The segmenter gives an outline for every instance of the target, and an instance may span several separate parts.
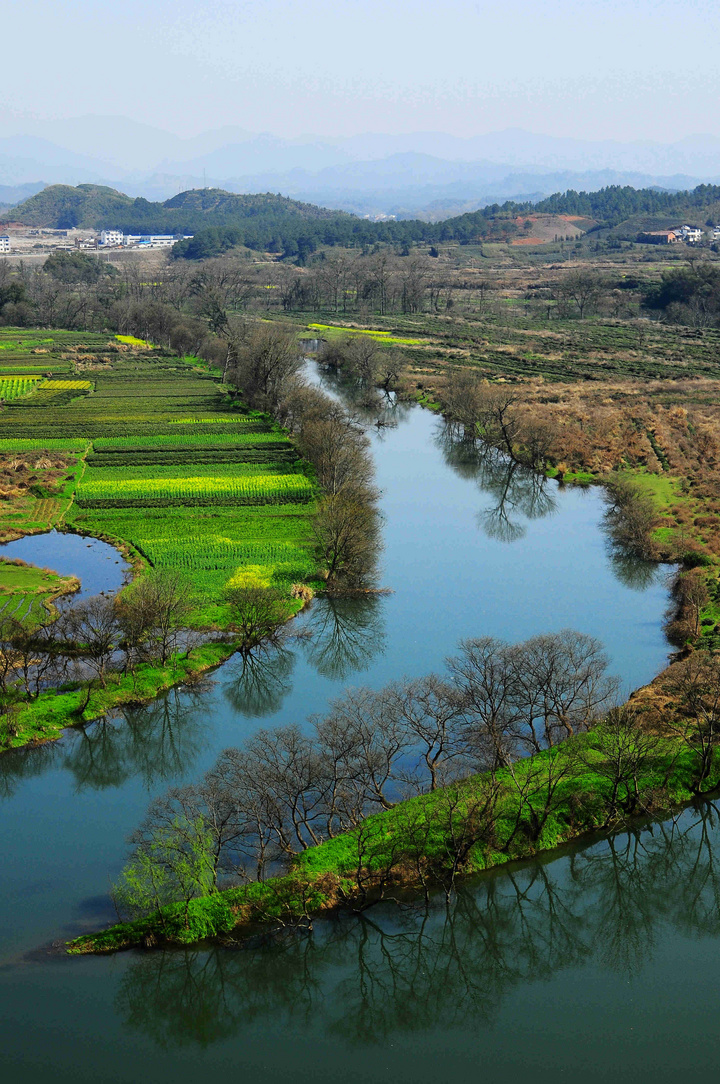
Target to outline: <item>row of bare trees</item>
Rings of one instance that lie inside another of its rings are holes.
[[[317,559],[333,587],[365,588],[372,582],[380,545],[380,527],[377,509],[378,494],[374,484],[374,467],[364,426],[340,404],[316,387],[308,385],[302,375],[303,361],[298,342],[291,330],[276,324],[251,323],[238,325],[233,335],[228,336],[226,379],[254,407],[271,412],[292,434],[300,454],[312,467],[323,495],[312,525]]]
[[[199,784],[173,789],[153,803],[132,841],[133,851],[115,894],[121,914],[148,913],[169,902],[214,892],[224,885],[295,870],[277,890],[289,894],[282,906],[295,904],[304,866],[297,866],[297,856],[326,841],[343,835],[339,899],[360,911],[402,884],[424,889],[440,884],[449,892],[475,852],[493,850],[511,855],[527,853],[557,817],[579,830],[596,825],[616,826],[631,815],[669,809],[679,779],[688,791],[702,795],[717,786],[720,775],[720,658],[699,651],[670,667],[655,684],[656,699],[616,706],[617,684],[607,676],[607,660],[597,640],[569,630],[512,645],[490,638],[465,641],[448,663],[447,675],[395,682],[381,690],[351,689],[305,730],[296,725],[257,732],[240,747],[226,750]],[[369,815],[391,811],[393,817],[380,823]],[[433,801],[407,801],[425,792]],[[313,896],[307,880],[302,898]]]
[[[356,842],[355,887],[369,894],[378,866],[372,859],[373,833],[366,818],[372,813],[391,809],[415,794],[437,793],[433,807],[403,806],[402,830],[393,842],[389,871],[412,852],[415,868],[430,882],[449,870],[452,882],[481,838],[511,852],[517,837],[537,839],[563,796],[568,779],[578,767],[572,757],[552,755],[560,742],[590,727],[612,705],[616,684],[607,675],[607,660],[598,642],[589,636],[568,630],[512,645],[490,638],[466,641],[448,664],[448,675],[396,682],[380,690],[350,689],[325,716],[312,718],[308,732],[295,725],[257,732],[239,748],[226,750],[198,785],[174,789],[154,803],[133,840],[134,850],[118,895],[125,911],[132,911],[142,882],[147,890],[143,906],[153,909],[180,890],[174,870],[178,855],[202,873],[194,892],[207,891],[206,874],[210,867],[214,886],[239,878],[264,880],[309,848],[349,831]],[[512,794],[515,819],[501,841],[495,825],[499,803]],[[487,774],[468,791],[462,781],[479,770]],[[443,843],[428,844],[438,832],[438,818],[443,819]],[[546,751],[533,768],[526,755]],[[168,897],[154,891],[154,883],[167,885]],[[154,880],[150,885],[142,871],[152,866]],[[204,841],[200,866],[197,847],[200,836]]]

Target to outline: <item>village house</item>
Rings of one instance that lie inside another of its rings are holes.
[[[652,244],[669,244],[678,242],[680,240],[675,231],[668,230],[662,231],[651,231],[643,232],[638,235],[638,242]]]

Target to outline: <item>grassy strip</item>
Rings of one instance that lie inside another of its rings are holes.
[[[417,858],[401,854],[420,823],[424,826],[421,856],[428,870],[441,866],[447,854],[448,823],[447,812],[448,790],[440,790],[404,801],[392,809],[368,817],[360,829],[349,832],[298,854],[288,875],[231,889],[167,907],[149,917],[76,938],[67,945],[68,953],[105,953],[138,945],[164,942],[187,944],[228,934],[241,935],[273,921],[286,921],[356,903],[361,898],[356,874],[360,868],[365,886],[387,882],[399,890],[418,887]],[[517,786],[513,785],[508,772],[499,772],[498,780],[506,786],[498,809],[492,844],[472,847],[461,873],[472,874],[545,851],[607,825],[613,785],[603,767],[606,761],[599,729],[513,765]],[[640,792],[655,795],[654,813],[669,812],[692,799],[693,755],[675,740],[662,739],[638,779]],[[546,784],[532,793],[532,809],[525,804],[518,831],[519,789],[538,773],[556,777],[572,763],[573,768],[552,792]],[[481,774],[459,784],[458,815],[467,815],[490,780]],[[542,813],[548,802],[552,808],[537,838],[531,830],[532,811]],[[718,777],[705,781],[708,788],[718,785]]]
[[[60,738],[64,728],[83,725],[102,716],[114,708],[150,702],[160,694],[175,686],[194,679],[224,662],[235,652],[235,646],[227,643],[211,643],[195,648],[189,656],[175,655],[163,666],[148,664],[140,665],[134,674],[107,673],[105,688],[95,683],[84,710],[80,710],[86,701],[88,684],[84,683],[67,691],[49,690],[40,694],[35,700],[23,704],[13,718],[15,734],[6,738],[6,748],[16,748]]]

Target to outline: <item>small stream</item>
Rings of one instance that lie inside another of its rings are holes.
[[[669,917],[662,909],[682,884],[682,869],[634,835],[621,844],[602,842],[490,875],[463,890],[456,913],[373,912],[363,921],[322,922],[313,936],[232,951],[211,949],[73,960],[38,955],[37,946],[113,920],[107,889],[121,867],[128,837],[155,794],[201,775],[222,750],[262,726],[306,720],[349,685],[380,686],[392,679],[439,671],[462,637],[492,635],[514,640],[570,626],[602,640],[626,691],[650,680],[665,664],[670,649],[660,629],[668,598],[667,569],[612,557],[602,531],[604,503],[599,489],[565,488],[449,441],[438,418],[414,405],[390,405],[389,425],[372,433],[384,522],[381,581],[392,593],[365,599],[315,601],[297,622],[309,634],[245,667],[235,658],[205,681],[84,728],[53,744],[0,757],[0,1006],[0,1043],[13,1080],[35,1082],[173,1080],[182,1084],[212,1073],[270,1080],[506,1081],[556,1079],[605,1080],[633,1041],[644,1051],[654,1035],[669,1067],[677,1055],[654,1022],[657,1008],[689,1003],[678,960],[691,959],[710,1012],[719,1010],[717,990],[704,977],[720,945],[715,929]],[[109,589],[101,574],[123,578],[115,557],[75,536],[47,535],[21,541],[56,549],[25,560],[81,575],[87,592]],[[604,885],[617,878],[617,846],[631,852],[654,910],[638,931],[624,920],[634,907],[634,874],[627,877],[627,899],[606,900]],[[699,829],[686,819],[693,846],[704,847],[716,824],[709,813]],[[83,549],[97,559],[98,582],[71,562]],[[704,1049],[715,1053],[715,1029],[708,1029]],[[616,955],[608,962],[610,932]]]

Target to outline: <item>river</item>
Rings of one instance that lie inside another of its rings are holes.
[[[304,720],[350,684],[378,687],[391,679],[437,671],[463,636],[495,635],[513,640],[569,626],[602,639],[626,691],[649,680],[664,666],[669,648],[660,628],[668,598],[667,571],[612,557],[602,530],[603,502],[599,489],[564,488],[447,442],[438,418],[414,405],[393,410],[396,425],[372,432],[384,521],[381,581],[391,593],[361,601],[316,601],[296,624],[308,633],[249,669],[233,659],[200,685],[172,692],[146,708],[122,712],[46,746],[0,757],[3,832],[0,844],[0,1049],[13,1081],[194,1081],[199,1074],[233,1071],[274,1080],[492,1080],[545,1079],[564,1071],[569,1079],[599,1079],[654,1043],[672,1063],[679,1049],[668,1044],[667,1024],[681,1008],[699,1030],[701,1009],[687,976],[708,985],[709,960],[718,947],[714,920],[667,912],[666,902],[686,889],[669,856],[649,859],[643,882],[650,915],[639,909],[636,930],[626,923],[625,901],[605,903],[603,880],[617,880],[612,856],[630,850],[642,858],[650,838],[657,853],[670,829],[567,850],[560,856],[489,875],[464,890],[453,910],[373,912],[366,921],[322,922],[312,937],[233,951],[212,949],[68,960],[37,949],[55,938],[66,938],[113,919],[107,889],[123,863],[126,836],[136,826],[153,794],[202,774],[221,750],[261,726]],[[689,812],[679,834],[709,848],[715,827],[708,817],[696,828]],[[714,989],[703,985],[704,1013],[716,1009]],[[121,572],[104,551],[97,555],[114,577]],[[577,867],[609,871],[578,876]]]

